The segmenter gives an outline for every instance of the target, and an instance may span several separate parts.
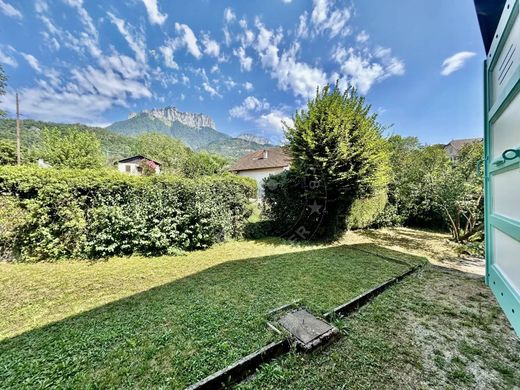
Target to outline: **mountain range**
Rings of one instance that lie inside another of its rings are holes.
[[[40,142],[41,129],[56,127],[62,130],[73,126],[80,129],[93,131],[101,141],[103,151],[113,160],[129,156],[135,142],[135,136],[149,132],[156,132],[168,135],[181,141],[192,149],[198,151],[204,150],[213,153],[232,159],[236,159],[247,153],[273,146],[267,139],[251,134],[243,134],[236,137],[232,137],[216,129],[215,123],[209,116],[179,111],[174,106],[160,109],[153,109],[129,114],[128,119],[116,122],[105,128],[93,127],[80,124],[66,124],[40,121],[27,119],[23,121],[22,142],[25,148],[32,148]],[[15,140],[15,119],[0,119],[0,139]]]
[[[148,132],[156,132],[168,135],[180,140],[194,150],[204,150],[231,158],[237,158],[249,152],[272,146],[267,139],[250,134],[243,134],[235,138],[217,130],[215,123],[210,117],[202,114],[183,112],[174,107],[148,109],[138,113],[130,113],[128,119],[114,123],[105,129],[126,136],[135,136]]]

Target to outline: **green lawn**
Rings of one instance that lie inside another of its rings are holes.
[[[220,245],[208,250],[177,257],[112,259],[104,262],[69,262],[26,264],[0,264],[0,381],[2,388],[25,387],[87,387],[91,388],[166,387],[181,388],[198,380],[277,338],[265,325],[268,310],[298,299],[315,313],[323,313],[406,269],[404,265],[359,250],[378,251],[382,249],[369,244],[357,246],[299,246],[273,240],[234,242]],[[417,257],[392,253],[410,262],[423,261]]]
[[[458,272],[428,266],[385,292],[345,321],[344,335],[339,341],[324,349],[308,355],[292,353],[263,366],[252,380],[240,385],[241,389],[460,389],[520,389],[520,342],[512,330],[488,288],[484,284],[481,278]]]

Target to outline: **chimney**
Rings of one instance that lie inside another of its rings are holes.
[[[263,159],[268,159],[268,151],[264,149],[263,152]]]

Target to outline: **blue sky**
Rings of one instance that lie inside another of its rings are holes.
[[[282,137],[281,120],[289,121],[295,110],[303,107],[317,86],[338,80],[342,88],[352,84],[365,96],[382,123],[390,127],[388,133],[417,136],[425,143],[446,143],[453,138],[482,136],[482,61],[484,53],[472,0],[358,0],[350,1],[316,0],[213,1],[133,0],[104,1],[60,0],[0,0],[0,61],[9,77],[9,89],[0,106],[13,115],[15,89],[20,95],[22,112],[28,118],[102,125],[127,118],[128,113],[154,107],[175,106],[183,111],[200,112],[212,116],[220,130],[229,134],[254,133],[279,141]]]

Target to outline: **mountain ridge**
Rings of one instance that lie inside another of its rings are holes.
[[[131,137],[150,132],[156,132],[168,135],[181,141],[194,150],[204,150],[222,155],[233,159],[250,152],[273,146],[267,139],[248,133],[242,134],[237,137],[232,137],[216,129],[215,123],[211,117],[203,114],[183,112],[172,106],[161,108],[156,108],[130,113],[128,119],[114,122],[105,129],[118,134]]]

